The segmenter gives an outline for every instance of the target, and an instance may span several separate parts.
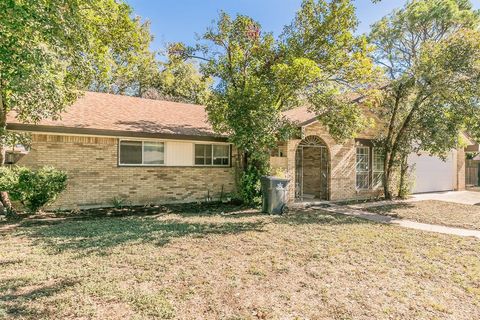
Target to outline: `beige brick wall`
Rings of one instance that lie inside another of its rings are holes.
[[[327,146],[329,151],[330,167],[329,188],[330,200],[359,199],[366,198],[377,197],[383,194],[383,189],[371,190],[357,190],[355,184],[355,170],[356,150],[354,138],[340,143],[335,141],[321,124],[317,122],[311,125],[304,127],[304,136],[316,135],[323,139]],[[295,158],[297,147],[301,140],[290,140],[285,143],[286,147],[286,156],[283,161],[272,157],[272,163],[275,168],[283,167],[290,181],[288,193],[289,201],[293,201],[295,197],[295,187],[296,183],[295,168]],[[465,190],[465,153],[463,148],[458,148],[456,154],[456,173],[455,190]],[[373,139],[373,130],[360,136],[359,138],[369,139]]]
[[[368,198],[377,196],[383,192],[380,190],[360,191],[356,190],[355,183],[355,164],[356,152],[355,143],[353,139],[348,140],[341,143],[335,141],[320,123],[315,123],[304,128],[304,136],[315,135],[320,137],[326,144],[328,148],[330,160],[329,188],[330,200],[338,200],[364,198]],[[288,195],[289,201],[293,201],[295,196],[295,155],[297,147],[301,140],[297,139],[295,140],[290,140],[286,143],[287,147],[287,153],[286,167],[287,175],[290,180]],[[371,138],[368,136],[362,136],[362,138]]]
[[[457,177],[456,186],[455,190],[465,190],[466,186],[466,174],[465,170],[466,170],[465,166],[466,162],[466,157],[464,148],[458,148],[457,151],[457,158],[456,156],[457,164],[457,173],[456,171]]]
[[[68,188],[50,208],[70,209],[79,207],[111,205],[113,197],[122,198],[133,204],[184,202],[201,201],[206,199],[208,192],[211,197],[219,198],[223,186],[223,192],[234,192],[235,186],[234,167],[121,167],[117,166],[118,139],[111,138],[36,134],[32,138],[32,148],[29,154],[22,158],[18,164],[35,168],[48,165],[67,171],[69,177]]]

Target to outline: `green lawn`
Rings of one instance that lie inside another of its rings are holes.
[[[428,233],[371,223],[353,218],[328,214],[317,210],[284,217],[256,215],[211,215],[172,213],[153,216],[89,217],[78,219],[48,219],[40,221],[24,221],[15,227],[4,224],[0,236],[0,318],[53,319],[144,319],[152,318],[215,319],[480,319],[480,240]]]

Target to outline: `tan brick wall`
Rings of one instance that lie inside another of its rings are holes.
[[[231,192],[235,191],[234,167],[121,167],[117,166],[118,139],[113,138],[51,135],[34,134],[32,138],[32,148],[29,154],[22,158],[18,164],[35,168],[48,165],[67,171],[69,177],[68,188],[50,208],[57,208],[70,209],[78,207],[111,205],[113,197],[122,198],[132,204],[164,203],[201,201],[206,199],[208,192],[211,197],[219,198],[223,186],[223,192]]]
[[[355,184],[355,164],[356,154],[355,141],[352,139],[339,143],[334,140],[320,123],[315,123],[304,128],[304,136],[316,135],[323,139],[329,149],[330,165],[329,190],[330,200],[359,199],[366,198],[377,197],[383,194],[383,190],[379,189],[375,190],[357,190]],[[274,162],[276,168],[283,167],[287,173],[287,176],[290,180],[288,195],[289,201],[293,201],[295,197],[295,187],[296,183],[295,168],[295,158],[297,147],[301,140],[298,139],[286,141],[286,159],[282,162],[275,158]],[[465,190],[465,153],[463,148],[459,148],[456,153],[456,173],[455,190]],[[374,137],[373,131],[369,131],[358,138],[371,139]]]
[[[315,135],[320,137],[326,144],[328,148],[330,161],[329,188],[330,200],[337,200],[363,198],[368,198],[378,196],[383,191],[379,190],[361,191],[356,190],[355,183],[355,164],[356,152],[355,143],[353,139],[348,140],[341,143],[335,141],[320,123],[315,123],[304,128],[304,136]],[[296,183],[295,170],[295,155],[297,147],[301,140],[297,139],[287,141],[287,162],[286,167],[287,175],[290,180],[288,195],[289,201],[293,201],[295,196],[295,187]],[[367,138],[370,136],[362,136],[362,138]]]
[[[465,169],[466,171],[465,165],[466,161],[466,157],[464,148],[458,148],[457,151],[457,170],[456,175],[457,173],[456,189],[454,190],[465,190],[466,186],[466,174]]]

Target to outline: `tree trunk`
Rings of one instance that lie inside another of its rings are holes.
[[[384,162],[384,187],[385,197],[387,200],[391,200],[393,196],[391,190],[391,186],[390,188],[394,167],[395,169],[395,159],[397,155],[397,145],[398,144],[394,143],[390,152],[387,153],[388,157],[385,157]]]
[[[408,170],[407,154],[402,156],[400,171],[400,179],[398,189],[398,197],[400,198],[404,198],[407,196],[406,189],[406,177]]]
[[[387,143],[387,148],[388,160],[385,156],[384,163],[384,183],[385,199],[391,199],[392,197],[390,190],[390,181],[395,162],[396,157],[402,142],[408,130],[414,115],[426,98],[423,96],[423,92],[421,90],[417,95],[414,103],[412,107],[407,116],[403,122],[396,136],[390,135],[390,127],[388,135],[391,136],[391,141]],[[398,95],[395,100],[398,102],[400,97]],[[412,141],[407,141],[408,144]],[[402,161],[404,156],[402,155]],[[390,125],[392,126],[392,122]]]
[[[3,98],[0,93],[0,166],[3,166],[5,162],[5,156],[6,148],[5,150],[6,136],[6,121],[7,113]],[[2,205],[0,209],[3,211],[12,209],[10,200],[7,192],[0,190],[0,201]]]
[[[383,179],[384,193],[385,198],[389,200],[392,199],[392,195],[390,191],[391,169],[393,168],[393,163],[395,154],[394,152],[392,156],[392,151],[393,141],[395,134],[395,125],[399,106],[402,94],[403,87],[401,83],[395,92],[395,100],[392,113],[390,120],[386,139],[384,147],[384,161],[383,165],[384,173]]]
[[[391,155],[390,152],[385,152],[383,162],[384,160],[383,167],[384,168],[383,183],[384,193],[385,199],[389,200],[393,199],[390,191],[390,171],[388,166],[389,160]]]

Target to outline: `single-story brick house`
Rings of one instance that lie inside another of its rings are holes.
[[[23,124],[16,119],[14,112],[8,115],[8,130],[32,133],[31,150],[17,161],[18,165],[33,167],[49,165],[67,171],[69,178],[68,188],[51,207],[70,208],[111,205],[114,198],[123,199],[133,204],[204,201],[210,198],[214,199],[235,191],[236,151],[225,136],[216,134],[209,123],[203,106],[100,93],[88,92],[64,112],[59,120],[43,120],[37,124]],[[277,149],[272,151],[271,166],[284,172],[291,180],[288,195],[290,201],[312,199],[336,200],[371,197],[381,194],[381,180],[382,174],[381,159],[371,142],[375,132],[370,130],[353,139],[338,144],[305,106],[285,112],[285,116],[301,128],[302,136],[280,144]],[[464,157],[463,149],[452,150],[448,188],[458,190],[465,188]]]

